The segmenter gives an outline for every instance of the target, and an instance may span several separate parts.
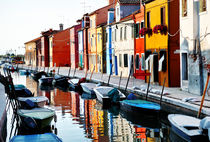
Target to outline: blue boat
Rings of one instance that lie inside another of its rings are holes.
[[[54,134],[52,133],[46,133],[44,134],[25,135],[18,135],[13,137],[10,141],[11,142],[30,142],[28,141],[33,142],[62,142],[62,140]]]
[[[125,111],[129,111],[135,113],[154,114],[152,115],[157,114],[158,114],[161,109],[160,105],[156,103],[151,102],[144,100],[122,100],[124,101],[120,101],[121,110],[122,108]]]

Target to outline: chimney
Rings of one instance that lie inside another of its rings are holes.
[[[60,30],[61,32],[63,29],[63,24],[61,23],[59,24]]]

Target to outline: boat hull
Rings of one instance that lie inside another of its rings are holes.
[[[157,108],[156,108],[156,104],[158,107],[158,104],[152,103],[151,104],[151,105],[155,105],[154,107],[155,107],[154,109],[150,108],[148,108],[144,107],[144,105],[143,103],[141,108],[141,106],[137,106],[131,105],[128,103],[126,103],[127,99],[126,101],[122,101],[120,102],[120,106],[123,111],[134,113],[139,113],[149,115],[156,116],[158,115],[160,111],[159,107]],[[147,102],[146,100],[145,103]],[[130,101],[132,101],[131,99]],[[150,104],[150,102],[148,103]]]

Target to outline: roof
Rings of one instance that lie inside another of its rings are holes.
[[[30,41],[23,43],[26,44],[27,44],[31,42],[35,42],[41,39],[41,37],[37,37],[39,38],[36,38]]]
[[[119,0],[119,3],[124,4],[140,4],[140,0]]]
[[[90,16],[97,13],[97,12],[110,6],[112,6],[112,4],[105,6],[94,11],[89,14],[89,16]]]

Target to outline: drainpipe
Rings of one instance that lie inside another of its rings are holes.
[[[200,41],[200,17],[199,13],[200,5],[200,1],[198,0],[194,0],[193,5],[194,5],[193,7],[195,11],[194,13],[194,17],[195,17],[193,21],[193,22],[195,26],[195,30],[194,37],[195,41],[196,41],[194,46],[195,46],[196,49],[197,47],[197,52],[199,67],[199,77],[200,91],[200,95],[202,96],[204,84],[203,79],[204,81],[203,76],[203,64],[201,52]]]

